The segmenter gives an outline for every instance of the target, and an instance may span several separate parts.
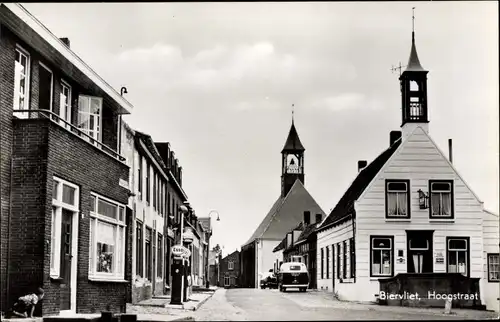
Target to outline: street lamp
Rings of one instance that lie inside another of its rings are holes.
[[[209,224],[210,228],[208,237],[207,246],[207,257],[205,273],[206,285],[207,290],[209,287],[209,265],[210,247],[210,238],[212,235],[212,228],[210,224],[211,215],[213,214],[217,214],[217,218],[216,221],[220,221],[220,217],[218,211],[215,210],[211,210],[208,215],[209,220]]]

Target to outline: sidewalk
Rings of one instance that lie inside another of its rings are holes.
[[[147,319],[142,321],[172,321],[171,319],[167,320],[163,319],[159,320],[157,319],[160,315],[161,317],[182,318],[188,318],[190,317],[189,313],[196,310],[211,297],[216,292],[217,288],[210,288],[210,290],[202,290],[193,292],[190,296],[188,301],[180,305],[170,304],[171,299],[170,295],[157,296],[151,299],[142,301],[134,305],[127,303],[126,310],[127,313],[134,313],[140,315],[148,315],[152,320]]]
[[[480,310],[452,308],[451,313],[446,315],[444,312],[444,308],[433,308],[411,307],[391,306],[379,305],[375,303],[367,303],[343,301],[334,299],[332,293],[321,291],[316,291],[310,290],[311,295],[317,296],[329,302],[328,305],[329,307],[353,310],[364,310],[386,312],[404,313],[413,314],[423,314],[430,315],[428,314],[443,316],[453,316],[458,319],[462,318],[471,319],[479,319],[486,320],[499,318],[499,312]]]

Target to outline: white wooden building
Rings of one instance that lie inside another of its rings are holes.
[[[462,297],[462,301],[453,301],[454,305],[473,306],[484,306],[488,309],[499,311],[499,216],[485,210],[483,203],[459,174],[451,161],[451,140],[450,145],[450,158],[446,157],[429,135],[429,124],[427,106],[427,71],[422,68],[417,55],[414,37],[412,33],[412,48],[407,68],[400,77],[402,96],[402,122],[401,131],[391,131],[389,147],[369,164],[365,161],[358,161],[358,174],[339,202],[317,230],[318,289],[337,293],[340,299],[355,301],[380,301],[381,294],[388,280],[404,281],[409,289],[420,291],[423,298],[417,305],[428,306],[439,305],[443,302],[430,301],[430,295],[424,290],[441,289],[445,292],[455,292],[459,288],[453,281],[460,280],[467,292],[478,293],[480,299],[471,304],[473,300]],[[397,302],[401,305],[409,305],[410,300]]]

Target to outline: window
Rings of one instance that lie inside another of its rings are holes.
[[[41,109],[52,111],[53,101],[53,74],[51,70],[45,65],[41,62],[39,62],[38,81],[38,96],[39,94],[38,108]]]
[[[229,261],[228,264],[228,270],[233,270],[234,268],[234,262],[233,261]]]
[[[152,205],[153,203],[153,209],[157,210],[156,209],[157,191],[157,176],[155,171],[153,171],[153,191],[152,189],[153,195],[153,200]]]
[[[13,110],[29,110],[29,96],[30,74],[30,56],[27,51],[23,50],[19,45],[16,49],[15,69],[14,78],[14,99]],[[22,113],[24,114],[19,114],[16,116],[23,118],[28,118],[30,115]]]
[[[163,196],[163,191],[164,187],[163,182],[160,177],[159,180],[159,213],[163,218],[163,201],[164,203]]]
[[[225,276],[224,279],[224,286],[230,286],[230,278],[227,276]]]
[[[343,275],[342,273],[343,279],[345,279],[347,278],[347,266],[348,260],[347,245],[347,241],[343,241],[343,254],[342,269]]]
[[[326,255],[326,279],[329,279],[329,252],[330,254],[329,250],[329,247],[327,246],[325,247]]]
[[[447,237],[447,258],[448,262],[447,267],[447,273],[460,273],[466,276],[469,276],[469,237]]]
[[[371,276],[393,276],[393,236],[371,236],[371,267],[370,265],[371,272]]]
[[[137,221],[136,226],[136,275],[143,277],[143,226],[142,222]]]
[[[79,98],[78,113],[78,117],[77,124],[79,129],[89,136],[83,138],[92,143],[96,141],[101,141],[101,131],[102,98],[90,96],[80,95]]]
[[[353,278],[355,277],[355,251],[354,238],[350,238],[349,242],[350,252],[350,277]]]
[[[68,84],[61,80],[60,101],[59,105],[60,103],[59,115],[61,119],[71,124],[71,88]],[[69,130],[71,129],[69,125],[61,121],[60,124],[64,127]]]
[[[139,197],[141,201],[143,198],[142,191],[144,190],[142,189],[143,183],[143,176],[142,178],[143,172],[143,159],[142,155],[139,155],[138,170],[138,176],[137,180],[138,184],[138,187]]]
[[[341,266],[340,247],[340,243],[338,243],[336,249],[336,260],[337,266],[336,264],[337,270],[337,279],[341,279]],[[332,246],[333,248],[333,245]]]
[[[150,198],[150,165],[146,160],[146,201],[149,206]]]
[[[430,218],[454,218],[453,207],[453,181],[438,181],[430,180],[429,183],[430,189],[429,208],[430,214]]]
[[[152,257],[151,251],[152,251],[151,239],[152,237],[152,229],[148,227],[146,227],[145,242],[145,271],[146,269],[145,276],[146,278],[151,281],[152,273],[151,265]]]
[[[488,282],[499,282],[500,278],[499,269],[499,255],[498,253],[496,254],[487,254],[488,270]]]
[[[157,254],[157,277],[161,279],[162,277],[163,279],[162,273],[163,275],[163,236],[160,234],[158,234],[158,238]]]
[[[386,218],[410,218],[410,196],[409,192],[410,182],[409,180],[386,180]]]
[[[114,201],[96,194],[92,192],[91,196],[89,262],[89,277],[93,279],[112,280],[124,280],[125,255],[125,230],[124,206]]]
[[[61,233],[63,212],[69,212],[74,214],[79,212],[79,187],[67,181],[54,177],[53,180],[52,203],[51,241],[50,272],[50,276],[56,278],[60,276],[61,258]]]
[[[321,279],[325,278],[324,277],[324,250],[325,249],[321,248]]]

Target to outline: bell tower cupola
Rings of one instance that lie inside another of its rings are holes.
[[[300,140],[294,124],[293,113],[292,111],[292,122],[288,137],[281,153],[282,155],[282,164],[281,187],[281,196],[285,197],[297,179],[301,181],[304,185],[304,153],[305,149]]]
[[[428,125],[429,121],[428,112],[427,87],[427,75],[428,71],[424,69],[420,63],[417,52],[415,42],[415,32],[413,26],[412,35],[412,42],[409,60],[406,68],[399,78],[401,87],[402,97],[402,134],[403,138],[407,137],[418,125],[428,133]],[[412,24],[414,27],[414,14],[412,17]]]

